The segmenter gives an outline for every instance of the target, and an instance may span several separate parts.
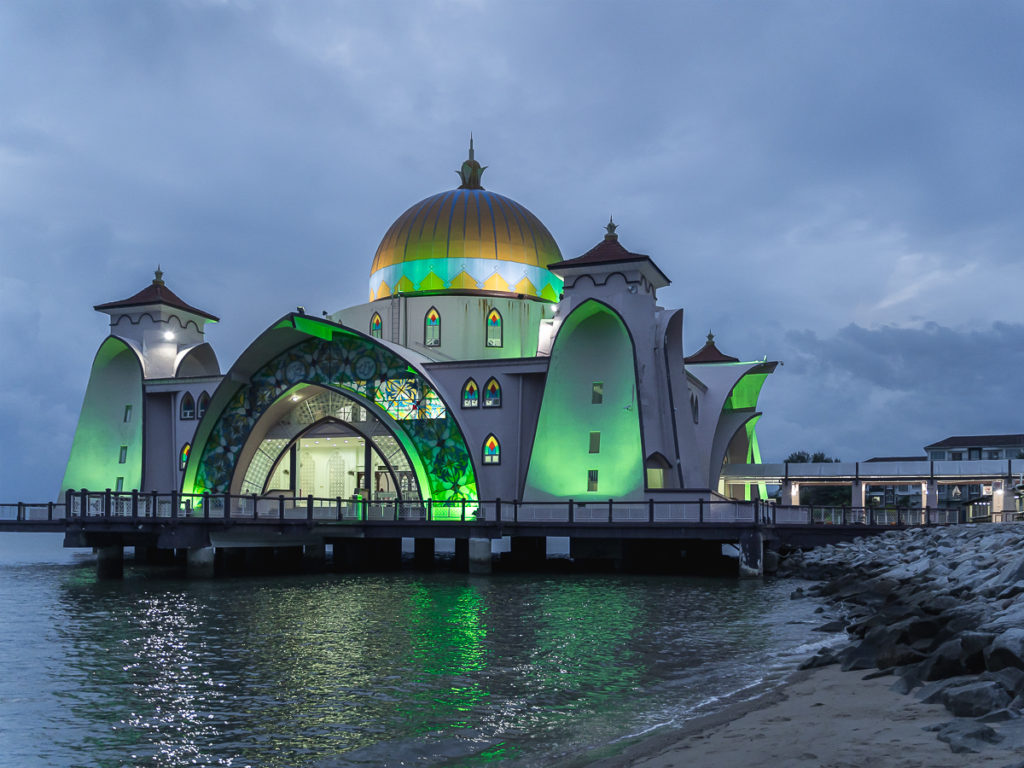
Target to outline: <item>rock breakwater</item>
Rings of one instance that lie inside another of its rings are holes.
[[[837,663],[845,670],[871,670],[873,675],[894,674],[894,690],[915,694],[925,702],[942,704],[959,719],[936,726],[937,735],[956,752],[970,752],[1007,738],[1024,741],[1024,635],[1024,524],[981,524],[895,531],[785,557],[779,573],[821,582],[806,590],[797,588],[792,597],[817,596],[834,604],[838,618],[818,628],[824,631],[846,630],[851,641],[842,648],[824,649],[805,663],[805,668]]]

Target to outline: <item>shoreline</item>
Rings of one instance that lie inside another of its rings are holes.
[[[753,759],[788,766],[844,768],[960,768],[979,766],[1002,768],[1024,764],[1024,727],[1014,727],[1022,721],[1011,722],[1001,743],[986,746],[981,752],[956,754],[928,728],[955,720],[942,704],[925,704],[913,696],[892,691],[893,675],[865,679],[866,671],[843,671],[834,665],[796,671],[780,686],[750,700],[730,704],[721,710],[647,736],[642,736],[615,755],[584,763],[590,768],[748,768]]]

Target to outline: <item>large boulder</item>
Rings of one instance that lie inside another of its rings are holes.
[[[1010,628],[994,639],[984,652],[985,664],[989,670],[996,671],[1008,667],[1015,667],[1024,670],[1024,628]]]
[[[1006,707],[1011,702],[1011,697],[998,682],[990,681],[977,681],[960,685],[948,687],[943,691],[942,698],[944,704],[951,713],[958,717],[976,718]]]

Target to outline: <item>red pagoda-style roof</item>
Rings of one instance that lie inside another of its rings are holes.
[[[689,364],[714,363],[726,363],[739,362],[738,358],[723,354],[717,347],[714,342],[714,338],[713,334],[709,332],[706,343],[698,352],[684,358],[684,363]]]
[[[161,304],[179,309],[205,318],[210,321],[218,322],[219,318],[186,303],[166,286],[162,278],[163,272],[158,268],[155,273],[155,277],[151,284],[131,297],[122,300],[95,305],[94,309],[101,312],[123,308],[154,304]]]
[[[615,232],[616,225],[610,220],[607,226],[607,233],[602,241],[581,256],[549,265],[548,270],[556,272],[561,268],[582,267],[590,265],[598,265],[634,262],[646,262],[654,271],[659,278],[664,281],[663,285],[667,285],[671,282],[647,255],[630,252],[621,245]]]

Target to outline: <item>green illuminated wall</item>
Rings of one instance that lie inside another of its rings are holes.
[[[102,490],[116,487],[116,477],[123,477],[123,490],[140,489],[142,480],[143,374],[138,356],[123,340],[110,336],[102,343],[95,357],[61,490],[74,489]],[[121,446],[127,447],[124,465],[119,463]],[[125,406],[131,406],[131,419],[125,423]]]
[[[637,394],[633,344],[624,324],[617,314],[599,302],[589,300],[572,313],[560,329],[552,353],[527,475],[524,500],[573,499],[579,500],[636,497],[644,491],[643,455]],[[592,386],[595,381],[603,384],[602,403],[592,403]],[[600,452],[590,453],[590,432],[600,432]],[[598,491],[588,492],[589,470],[598,470]]]

